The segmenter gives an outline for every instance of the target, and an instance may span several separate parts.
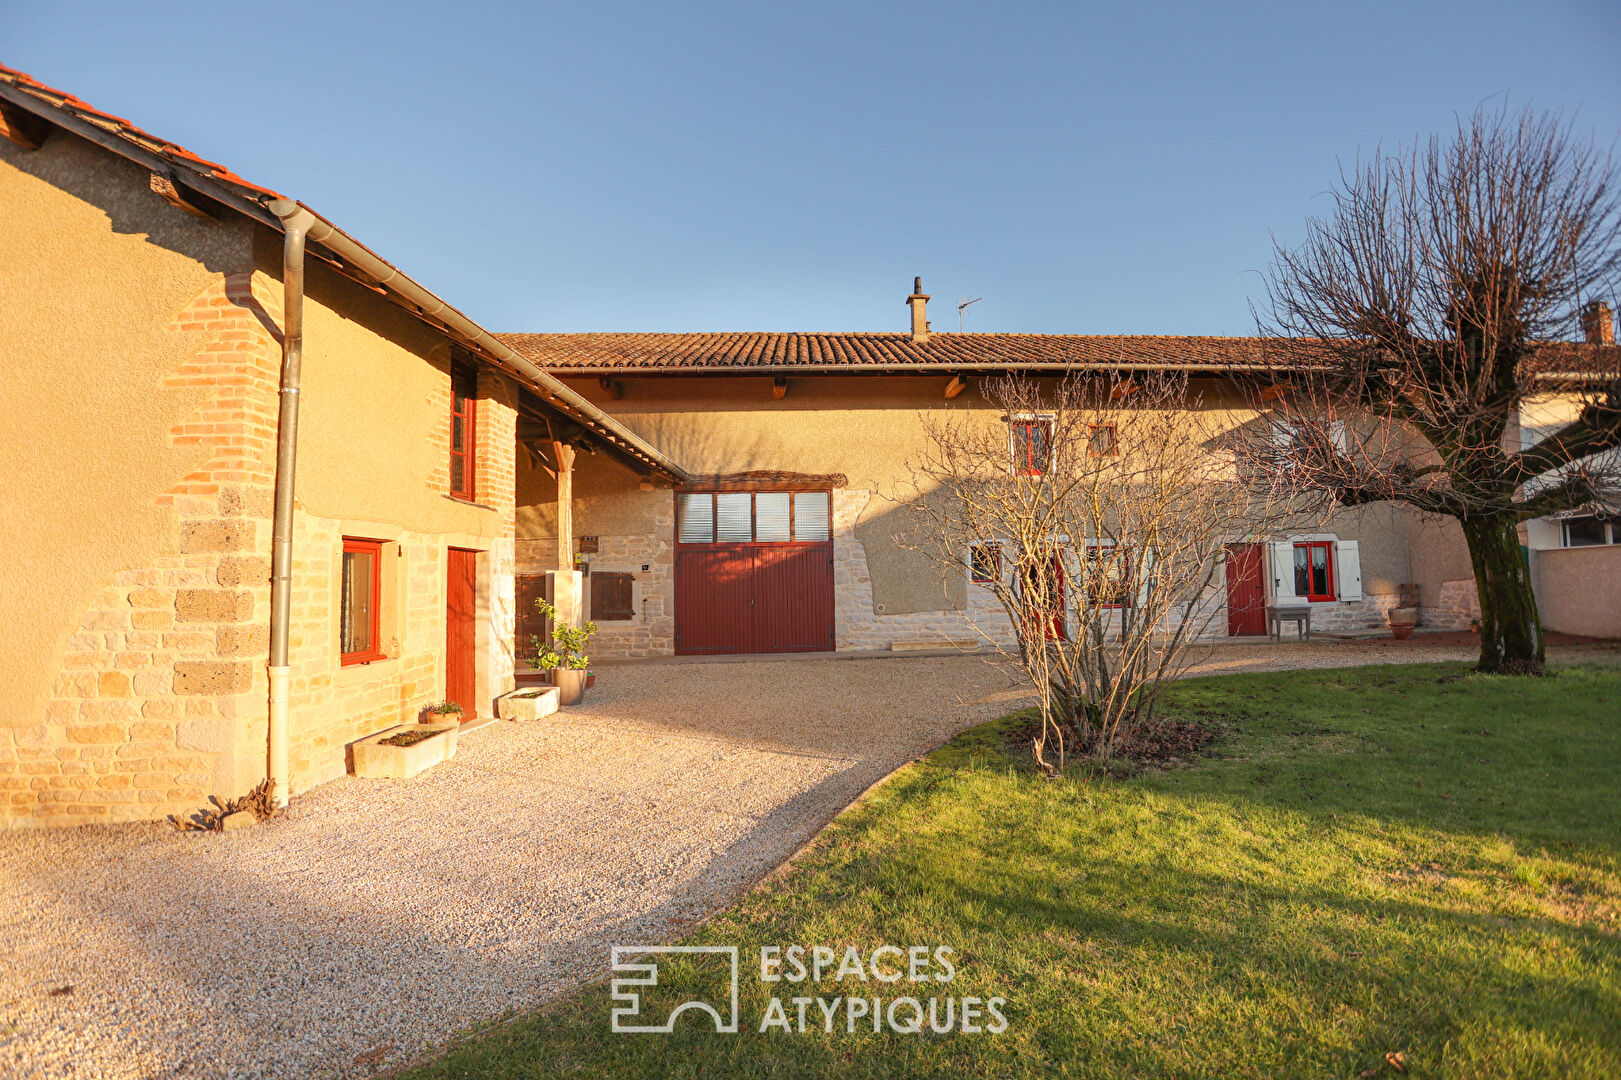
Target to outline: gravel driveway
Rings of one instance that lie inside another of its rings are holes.
[[[607,667],[585,706],[535,724],[500,723],[463,734],[457,759],[409,782],[340,780],[297,798],[286,814],[258,828],[230,834],[181,834],[158,824],[0,833],[0,1075],[50,1077],[347,1076],[414,1053],[468,1025],[527,1007],[606,969],[609,944],[667,940],[729,901],[789,855],[869,785],[966,726],[1011,711],[1024,697],[1014,672],[982,657],[956,656]],[[1403,650],[1315,644],[1218,646],[1196,655],[1198,674],[1468,658],[1469,649]]]
[[[314,1076],[362,1074],[475,1022],[533,1004],[606,967],[609,944],[667,940],[728,901],[785,858],[871,783],[970,724],[1010,711],[1019,696],[1009,672],[977,657],[611,667],[603,671],[587,705],[537,723],[498,723],[463,735],[456,759],[406,783],[345,778],[297,798],[284,817],[232,834],[181,834],[157,824],[0,833],[0,1077]]]

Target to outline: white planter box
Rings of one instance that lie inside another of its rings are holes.
[[[455,755],[459,723],[444,724],[412,724],[400,725],[368,737],[353,745],[354,774],[359,777],[402,779],[414,776]],[[383,745],[384,740],[404,731],[432,730],[435,735],[409,746]]]
[[[497,700],[497,715],[503,720],[536,720],[556,712],[559,707],[559,690],[554,686],[522,688],[500,696]]]

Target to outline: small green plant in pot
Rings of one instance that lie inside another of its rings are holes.
[[[577,628],[561,621],[557,609],[543,598],[536,600],[536,607],[540,614],[553,624],[550,643],[537,634],[530,639],[535,653],[529,662],[533,668],[549,672],[551,680],[558,688],[560,705],[576,705],[582,699],[589,674],[586,650],[590,639],[597,631],[597,625],[591,621]]]

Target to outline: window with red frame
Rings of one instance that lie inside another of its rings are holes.
[[[1130,548],[1111,544],[1089,544],[1086,549],[1085,580],[1086,595],[1093,604],[1100,607],[1126,608],[1132,606],[1131,567]]]
[[[345,537],[343,543],[340,613],[340,645],[342,665],[362,664],[385,658],[380,646],[379,617],[381,590],[382,542],[378,541]]]
[[[1012,447],[1012,464],[1015,475],[1032,476],[1044,475],[1049,467],[1052,447],[1052,423],[1050,419],[1039,419],[1014,420],[1010,423]]]
[[[1311,601],[1330,601],[1335,600],[1333,564],[1333,543],[1326,541],[1295,543],[1294,550],[1295,594]]]
[[[1089,455],[1095,457],[1115,456],[1118,452],[1118,441],[1117,426],[1111,422],[1102,424],[1089,424],[1088,449]]]
[[[452,402],[450,448],[450,495],[471,500],[474,496],[474,482],[476,450],[476,373],[472,368],[457,367],[452,373]]]

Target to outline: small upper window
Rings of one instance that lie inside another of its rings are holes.
[[[1010,423],[1012,454],[1012,465],[1015,475],[1036,476],[1045,474],[1049,468],[1052,449],[1052,420],[1044,418],[1016,419]]]
[[[1118,452],[1117,428],[1113,423],[1089,424],[1088,453],[1094,457],[1115,456]]]
[[[450,444],[450,494],[471,500],[474,496],[474,477],[476,453],[476,372],[473,368],[458,367],[452,370],[452,402]]]
[[[1001,546],[993,541],[970,545],[970,579],[972,583],[988,585],[997,583],[1001,577]]]
[[[340,648],[342,665],[365,663],[385,658],[380,646],[379,627],[379,612],[381,597],[382,542],[378,541],[345,537],[343,543],[340,613]]]
[[[1562,543],[1564,547],[1574,547],[1606,545],[1621,542],[1621,530],[1613,523],[1594,516],[1566,518],[1562,523]]]
[[[1311,601],[1335,601],[1332,542],[1326,541],[1315,541],[1294,544],[1295,594]]]

